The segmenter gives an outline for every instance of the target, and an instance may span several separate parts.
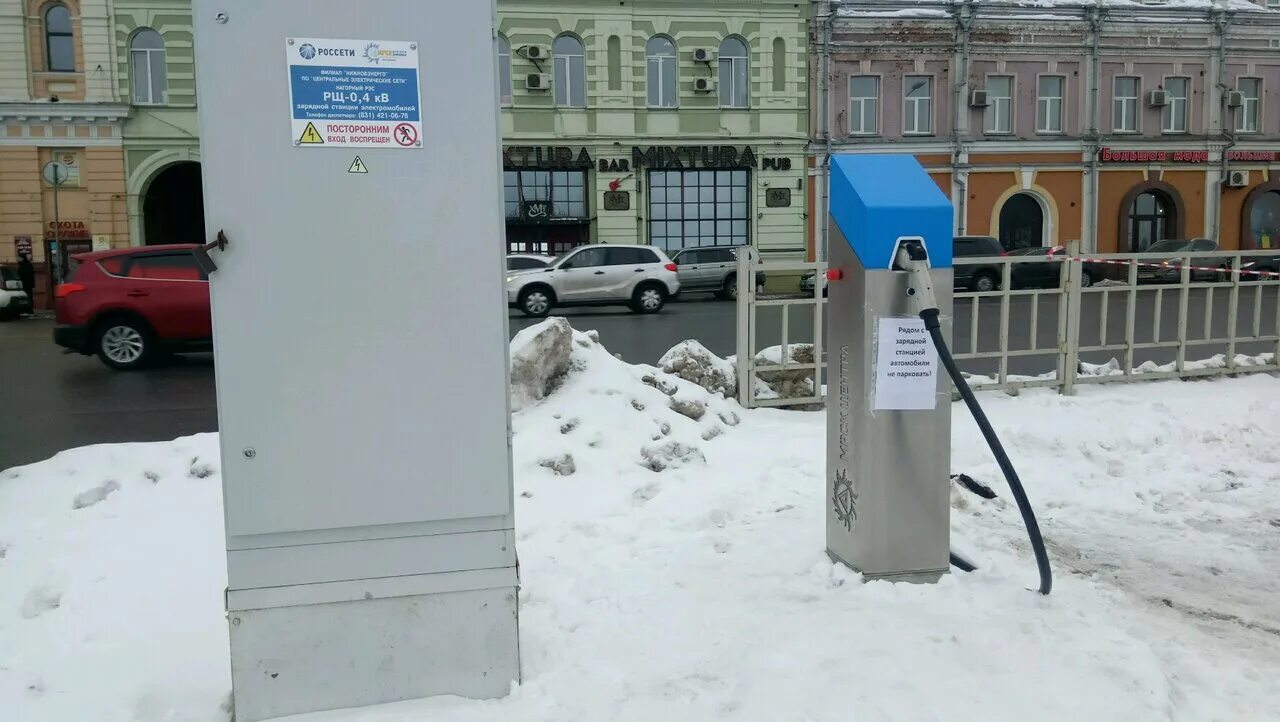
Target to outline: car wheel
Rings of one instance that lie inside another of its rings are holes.
[[[1095,281],[1090,273],[1086,271],[1081,273],[1081,279],[1080,283],[1081,287],[1086,288],[1092,287]]]
[[[548,315],[554,304],[553,294],[547,289],[541,286],[524,289],[520,294],[517,305],[525,315],[535,318],[542,318]]]
[[[987,273],[980,273],[975,275],[970,285],[971,290],[977,292],[989,292],[995,290],[997,285],[994,275]]]
[[[738,289],[736,281],[736,277],[731,276],[725,279],[721,292],[721,297],[727,300],[736,301],[738,296]]]
[[[639,286],[633,295],[631,307],[636,313],[649,314],[656,313],[662,309],[666,300],[666,293],[661,287],[651,284]]]
[[[95,348],[100,359],[109,367],[119,370],[133,370],[143,367],[152,355],[152,341],[150,332],[140,321],[127,318],[118,318],[109,320],[100,325],[96,338]]]

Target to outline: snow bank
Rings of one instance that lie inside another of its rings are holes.
[[[484,702],[445,698],[306,716],[308,722],[678,720],[1273,720],[1280,705],[1276,635],[1280,627],[1280,460],[1273,429],[1280,412],[1280,381],[1272,377],[1083,388],[1074,398],[1041,391],[982,399],[1023,477],[1050,545],[1058,583],[1048,599],[1029,592],[1036,573],[1015,508],[963,406],[954,405],[953,469],[989,483],[1001,496],[990,500],[953,488],[953,537],[981,569],[926,586],[867,583],[824,555],[823,415],[763,409],[745,412],[728,399],[653,367],[625,365],[588,335],[574,332],[569,367],[553,393],[513,416],[524,682],[506,699]],[[0,717],[24,722],[226,720],[229,679],[222,589],[225,583],[216,438],[209,434],[168,443],[87,447],[0,475]],[[76,509],[77,497],[111,483],[119,487]]]

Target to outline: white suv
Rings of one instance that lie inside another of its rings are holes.
[[[581,247],[565,255],[545,269],[507,275],[507,292],[509,305],[532,317],[545,317],[555,306],[583,306],[626,305],[638,313],[656,313],[680,288],[676,265],[657,247],[639,245],[591,245]]]
[[[0,268],[0,320],[9,320],[15,318],[24,313],[32,313],[32,301],[25,292],[17,272],[7,268]]]

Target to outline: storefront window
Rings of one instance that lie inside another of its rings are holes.
[[[1129,212],[1129,225],[1130,231],[1129,246],[1131,252],[1143,252],[1155,242],[1167,239],[1169,229],[1173,228],[1172,220],[1173,204],[1167,196],[1157,191],[1147,191],[1138,195],[1134,200]]]
[[[1250,228],[1256,249],[1273,249],[1280,248],[1280,191],[1273,190],[1261,194],[1253,201],[1250,213]]]
[[[648,172],[650,242],[670,252],[691,247],[745,245],[749,242],[749,172],[745,170],[707,170],[655,171]]]
[[[586,194],[585,171],[548,171],[504,171],[504,209],[506,218],[513,220],[585,219],[586,215]],[[542,207],[531,202],[551,202],[545,209],[546,213],[544,218]]]

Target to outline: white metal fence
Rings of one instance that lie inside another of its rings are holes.
[[[1280,251],[1199,252],[1173,259],[1161,254],[1112,254],[1084,258],[1073,241],[1062,254],[955,259],[957,278],[999,277],[996,289],[984,292],[956,290],[953,304],[952,352],[975,387],[1009,389],[1046,386],[1071,395],[1075,385],[1280,371],[1280,276],[1251,274],[1249,267],[1273,263]],[[825,378],[823,340],[825,264],[795,262],[763,263],[745,256],[739,259],[739,274],[763,270],[776,289],[777,279],[795,276],[795,292],[771,295],[756,294],[754,283],[740,283],[737,320],[737,364],[740,402],[748,406],[782,406],[821,403]],[[801,291],[799,278],[808,271],[815,275],[812,289]],[[777,394],[778,379],[787,379],[787,393]],[[807,383],[795,384],[795,376],[808,374]]]

